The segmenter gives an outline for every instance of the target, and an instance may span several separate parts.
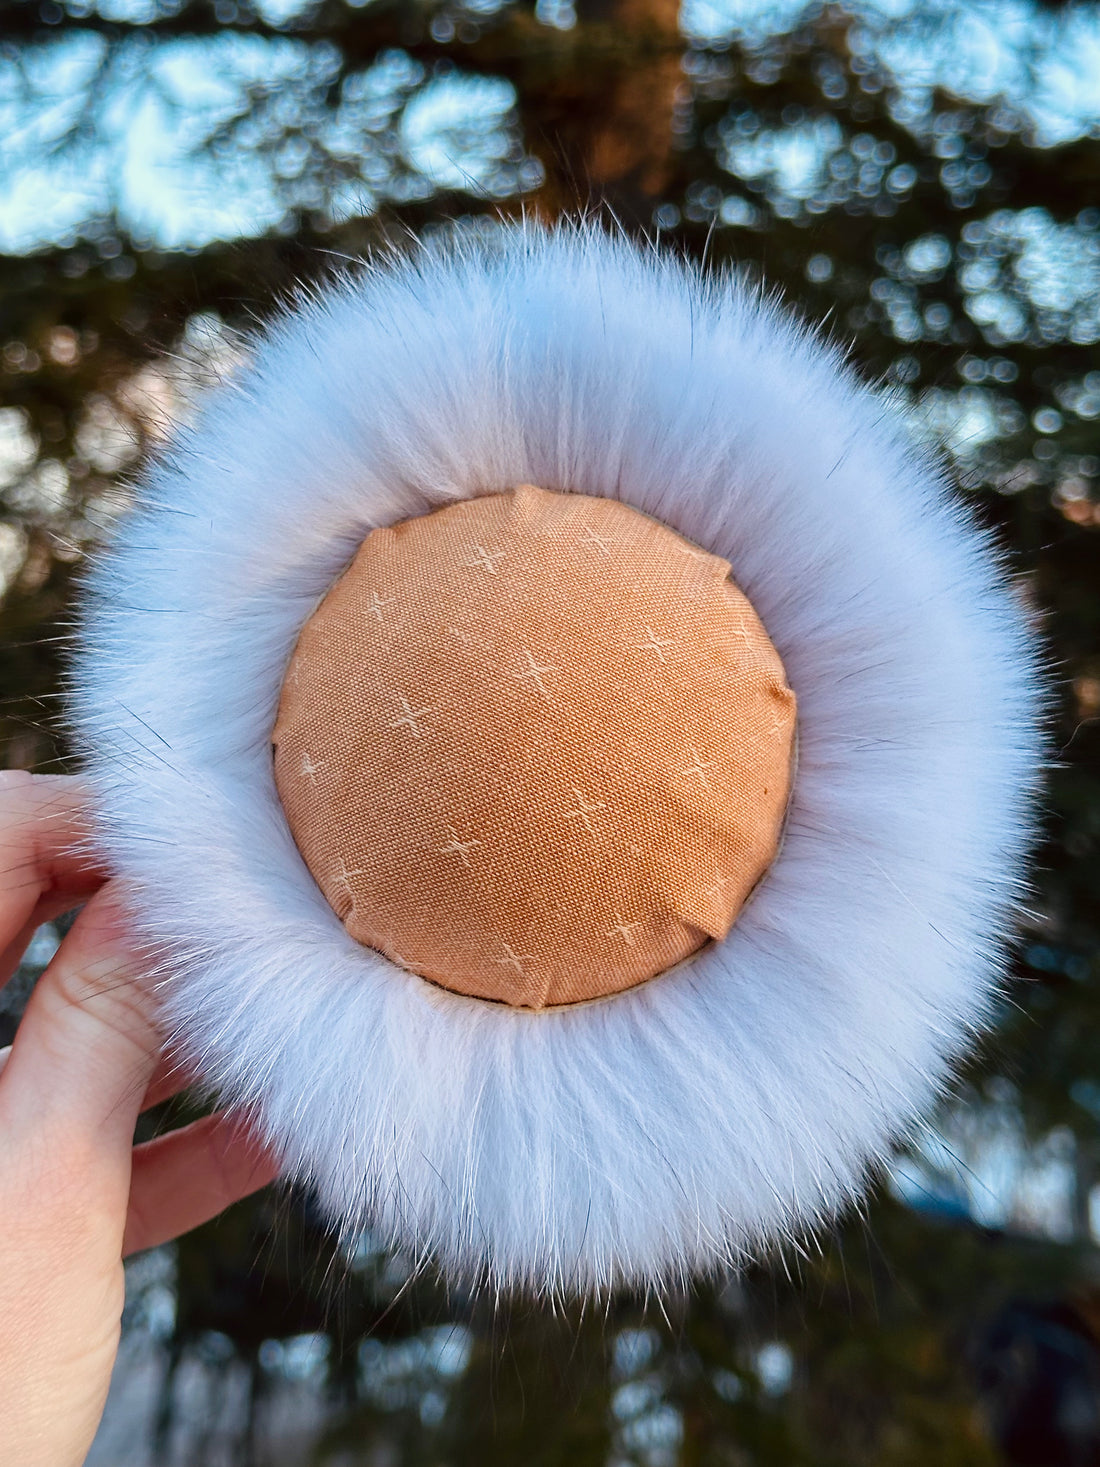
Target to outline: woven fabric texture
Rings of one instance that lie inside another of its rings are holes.
[[[459,993],[534,1008],[591,1000],[636,985],[670,968],[711,938],[722,939],[776,853],[789,794],[796,709],[780,658],[726,563],[622,502],[526,487],[471,500],[373,532],[303,629],[286,675],[273,737],[276,782],[292,833],[309,870],[351,936],[407,969]]]

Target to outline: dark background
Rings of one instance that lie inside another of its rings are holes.
[[[759,274],[850,348],[871,381],[904,390],[916,433],[941,442],[964,497],[996,531],[1045,614],[1062,711],[1034,901],[998,1026],[922,1139],[904,1153],[863,1210],[803,1257],[788,1251],[748,1274],[659,1301],[625,1297],[572,1311],[455,1296],[365,1240],[353,1260],[340,1259],[303,1199],[271,1191],[131,1267],[125,1340],[94,1467],[244,1464],[590,1464],[701,1467],[1100,1463],[1100,970],[1100,641],[1100,12],[1034,3],[870,3],[831,7],[664,0],[539,0],[539,5],[398,0],[8,0],[0,19],[0,761],[39,770],[70,768],[58,693],[74,576],[123,508],[141,457],[240,356],[241,336],[302,281],[323,280],[348,257],[458,218],[596,207],[668,248]],[[57,935],[41,934],[0,1015],[4,1035]]]

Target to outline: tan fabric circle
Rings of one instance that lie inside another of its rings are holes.
[[[294,837],[315,880],[352,936],[410,970],[459,993],[535,1008],[588,1000],[631,987],[668,969],[711,938],[722,938],[776,853],[789,792],[796,706],[779,657],[725,562],[621,502],[526,487],[468,501],[369,534],[351,565],[305,625],[289,666],[273,736],[277,787]]]

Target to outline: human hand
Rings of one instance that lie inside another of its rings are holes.
[[[215,1114],[135,1148],[133,1133],[139,1113],[183,1088],[187,1080],[162,1044],[142,975],[142,959],[128,935],[117,891],[79,849],[85,838],[86,792],[78,779],[0,771],[0,984],[7,983],[37,925],[86,903],[37,985],[10,1050],[0,1050],[0,1462],[20,1467],[79,1467],[88,1452],[102,1412],[120,1336],[125,1255],[176,1237],[271,1180],[276,1166],[236,1119]]]

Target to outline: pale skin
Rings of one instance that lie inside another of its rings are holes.
[[[0,1462],[30,1467],[81,1467],[100,1421],[119,1340],[126,1255],[175,1238],[271,1180],[276,1165],[239,1122],[219,1113],[134,1147],[134,1129],[139,1113],[184,1088],[187,1076],[162,1043],[139,949],[130,935],[117,888],[88,858],[74,853],[87,834],[87,792],[77,779],[0,772],[0,984],[8,982],[37,925],[81,905],[82,911],[37,985],[10,1049],[0,1050]]]

